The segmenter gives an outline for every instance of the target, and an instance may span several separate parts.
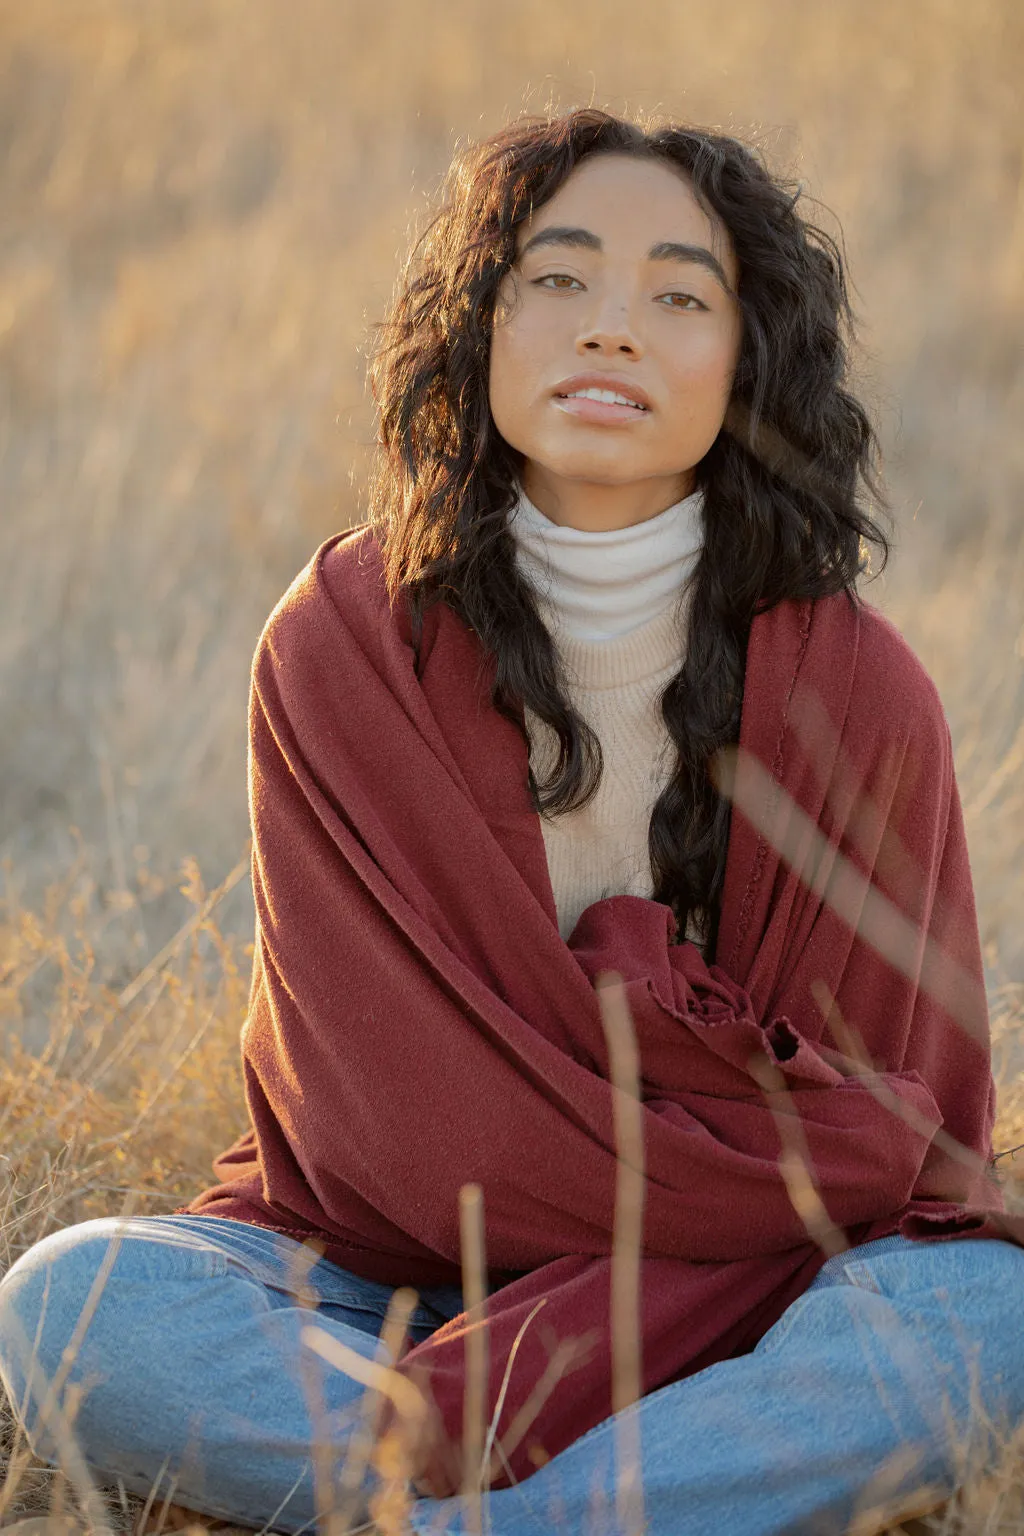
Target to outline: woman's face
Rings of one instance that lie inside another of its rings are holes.
[[[574,169],[555,195],[517,230],[517,259],[499,289],[490,359],[490,405],[499,433],[525,456],[523,483],[527,496],[553,521],[580,527],[618,527],[645,520],[691,492],[694,468],[714,442],[724,419],[741,344],[737,261],[725,228],[704,213],[683,175],[663,163],[612,154],[590,156]],[[645,407],[565,397],[587,387],[626,392]]]

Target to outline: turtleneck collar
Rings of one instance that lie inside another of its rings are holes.
[[[621,529],[590,531],[556,524],[539,511],[521,490],[508,522],[515,540],[517,563],[560,628],[574,640],[591,641],[620,637],[640,628],[673,603],[696,564],[703,538],[702,516],[703,494],[699,489],[650,519]]]

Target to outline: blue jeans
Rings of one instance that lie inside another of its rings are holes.
[[[315,1524],[317,1512],[310,1444],[325,1431],[338,1466],[364,1389],[300,1343],[300,1329],[314,1322],[367,1359],[379,1358],[376,1340],[392,1290],[319,1259],[304,1278],[319,1307],[316,1320],[297,1303],[294,1240],[248,1224],[217,1217],[170,1216],[90,1220],[50,1235],[22,1255],[0,1282],[0,1377],[35,1454],[56,1465],[61,1427],[39,1425],[39,1408],[113,1237],[122,1239],[67,1381],[85,1385],[74,1420],[74,1437],[95,1479],[146,1496],[155,1484],[176,1503],[236,1522],[294,1533]],[[1024,1250],[1000,1240],[919,1243],[892,1236],[832,1259],[752,1351],[652,1392],[627,1412],[638,1421],[647,1536],[843,1532],[860,1510],[887,1502],[894,1516],[913,1491],[927,1485],[936,1504],[950,1495],[988,1450],[1024,1420]],[[524,1482],[487,1494],[492,1536],[616,1531],[616,1418],[594,1427]],[[417,1343],[463,1307],[457,1286],[423,1291],[410,1330]],[[422,1498],[415,1502],[411,1522],[419,1533],[464,1530],[461,1500]],[[326,1421],[311,1406],[299,1366],[312,1361]],[[362,1523],[377,1474],[366,1474],[355,1525]]]

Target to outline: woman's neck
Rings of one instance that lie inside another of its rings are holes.
[[[539,466],[529,462],[524,468],[521,479],[524,492],[532,504],[552,523],[582,531],[608,532],[637,525],[659,515],[692,494],[695,488],[695,475],[693,469],[622,485],[572,480],[550,474]]]

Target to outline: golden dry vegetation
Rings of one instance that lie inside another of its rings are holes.
[[[249,658],[268,610],[323,537],[358,519],[372,427],[362,356],[406,243],[457,143],[490,131],[512,114],[587,103],[716,125],[758,142],[844,229],[862,337],[857,382],[880,422],[899,540],[890,570],[872,589],[935,676],[952,726],[990,980],[1000,1102],[997,1149],[1024,1141],[1024,545],[1019,508],[1024,482],[1024,194],[1021,78],[1024,10],[1015,0],[732,0],[646,0],[632,8],[594,0],[583,9],[526,1],[365,6],[352,0],[184,0],[140,6],[127,0],[39,0],[0,10],[0,835],[0,1269],[54,1227],[119,1210],[168,1211],[209,1182],[209,1161],[245,1124],[237,1037],[247,998],[252,913],[246,878],[245,707]],[[949,1532],[1023,1532],[1020,1465],[945,1518]],[[0,1496],[0,1524],[67,1496],[61,1476],[21,1462]],[[1002,1161],[1013,1200],[1024,1157]]]

